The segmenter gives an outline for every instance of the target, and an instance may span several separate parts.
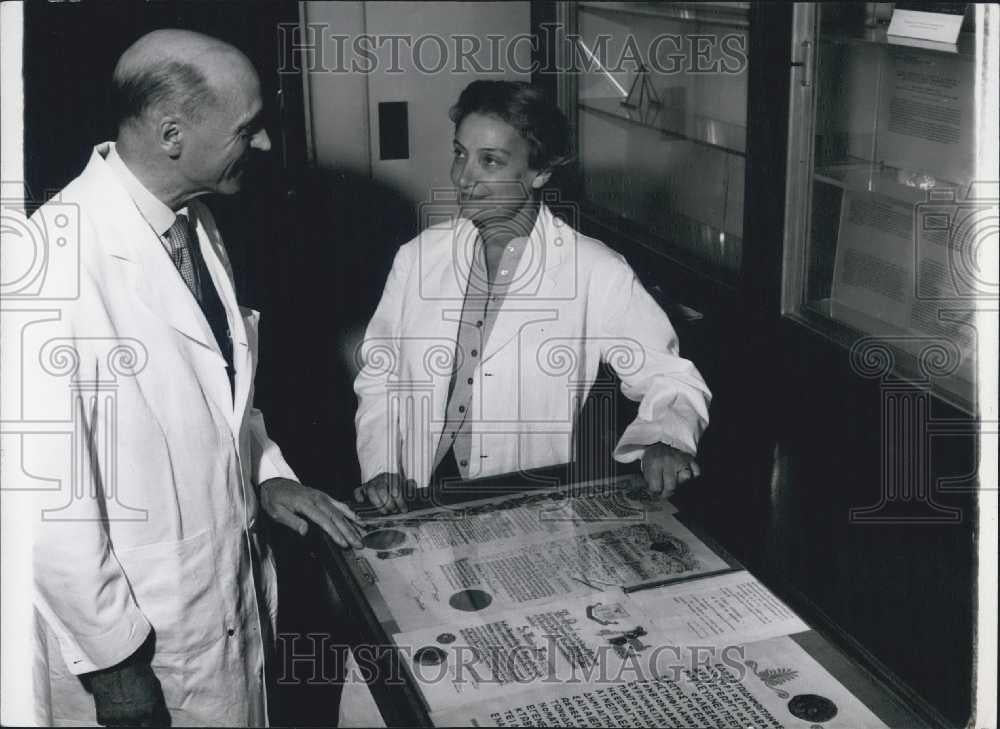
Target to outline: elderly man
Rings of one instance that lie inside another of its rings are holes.
[[[240,188],[249,154],[271,148],[263,125],[259,80],[246,56],[226,43],[190,31],[160,30],[142,37],[123,54],[112,77],[120,114],[117,142],[98,145],[83,173],[33,216],[38,230],[57,230],[60,215],[78,216],[79,267],[64,268],[54,256],[47,277],[78,281],[78,291],[43,328],[37,357],[24,373],[24,400],[73,425],[71,435],[27,441],[24,464],[41,464],[61,487],[40,491],[33,523],[35,592],[40,644],[34,673],[44,684],[38,720],[48,723],[263,725],[266,721],[265,661],[276,612],[273,562],[258,527],[258,504],[275,520],[303,534],[310,519],[342,546],[359,545],[353,511],[318,491],[299,484],[252,403],[259,313],[238,306],[225,247],[210,213],[196,198],[207,193],[235,194]]]

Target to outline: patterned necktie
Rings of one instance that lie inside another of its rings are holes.
[[[225,360],[231,388],[231,395],[235,393],[235,371],[233,363],[233,349],[226,311],[201,252],[198,242],[196,231],[186,215],[178,214],[173,224],[165,235],[169,248],[168,252],[182,278],[193,294],[206,319]]]
[[[193,258],[192,247],[197,245],[197,235],[187,216],[183,214],[178,214],[174,222],[166,233],[166,237],[170,245],[170,255],[176,268],[196,299],[201,302],[200,284]]]

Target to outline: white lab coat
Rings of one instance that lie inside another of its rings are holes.
[[[708,421],[709,389],[692,363],[678,356],[678,341],[668,318],[636,278],[624,258],[596,240],[581,235],[542,205],[528,243],[484,351],[474,353],[480,360],[472,381],[470,476],[474,478],[572,461],[572,426],[604,359],[617,371],[624,395],[640,403],[637,416],[621,436],[613,455],[620,463],[639,459],[647,446],[660,441],[693,455]],[[424,487],[429,481],[434,453],[443,428],[458,327],[476,239],[475,227],[465,219],[434,225],[400,248],[359,353],[361,370],[354,383],[359,402],[356,418],[359,457],[363,482],[384,471],[404,474]]]
[[[227,313],[234,349],[235,399],[231,394],[223,357],[206,321],[164,249],[104,160],[106,144],[96,148],[84,172],[31,218],[51,233],[70,216],[70,248],[78,245],[79,265],[69,256],[52,256],[46,288],[79,292],[70,300],[40,302],[53,311],[53,318],[24,330],[24,402],[34,418],[59,424],[56,436],[24,437],[23,470],[51,486],[38,494],[37,507],[50,510],[33,524],[35,585],[39,643],[34,670],[40,686],[40,723],[94,723],[94,704],[75,675],[113,665],[130,655],[155,629],[154,670],[162,685],[174,724],[264,725],[266,719],[263,673],[266,641],[270,639],[277,607],[273,560],[258,534],[256,485],[273,476],[295,477],[268,435],[260,412],[252,407],[259,313],[238,307],[225,248],[210,214],[198,201],[190,203],[199,221],[201,250]]]

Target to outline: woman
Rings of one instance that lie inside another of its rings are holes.
[[[603,359],[617,371],[624,395],[640,403],[637,417],[626,429],[612,453],[620,463],[640,459],[651,492],[668,496],[677,484],[700,474],[695,458],[698,440],[707,424],[710,392],[693,364],[679,357],[677,338],[668,319],[621,256],[555,217],[541,194],[553,171],[569,157],[567,120],[539,89],[523,82],[474,81],[463,92],[449,115],[456,126],[451,176],[461,206],[459,217],[429,227],[399,250],[361,349],[362,368],[354,384],[359,400],[356,422],[363,485],[354,492],[358,502],[367,500],[385,514],[405,510],[404,485],[422,487],[439,478],[474,478],[572,461],[572,426]]]

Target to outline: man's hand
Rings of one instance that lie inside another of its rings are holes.
[[[307,519],[318,525],[342,548],[351,547],[358,548],[362,547],[357,515],[345,504],[332,498],[318,490],[284,478],[271,478],[260,485],[261,503],[266,513],[273,519],[302,535],[306,534],[308,527]]]
[[[642,460],[642,471],[651,494],[666,498],[672,495],[677,485],[701,475],[700,467],[692,456],[662,443],[657,443],[646,448]]]
[[[147,658],[138,658],[139,650],[136,655],[118,665],[86,675],[85,682],[94,697],[97,722],[103,726],[168,727],[172,722],[166,706],[161,686]]]
[[[404,488],[415,488],[415,482],[411,480],[406,481],[398,474],[384,472],[354,490],[354,497],[356,502],[361,503],[367,501],[377,508],[382,515],[402,512],[408,511],[404,496]]]

